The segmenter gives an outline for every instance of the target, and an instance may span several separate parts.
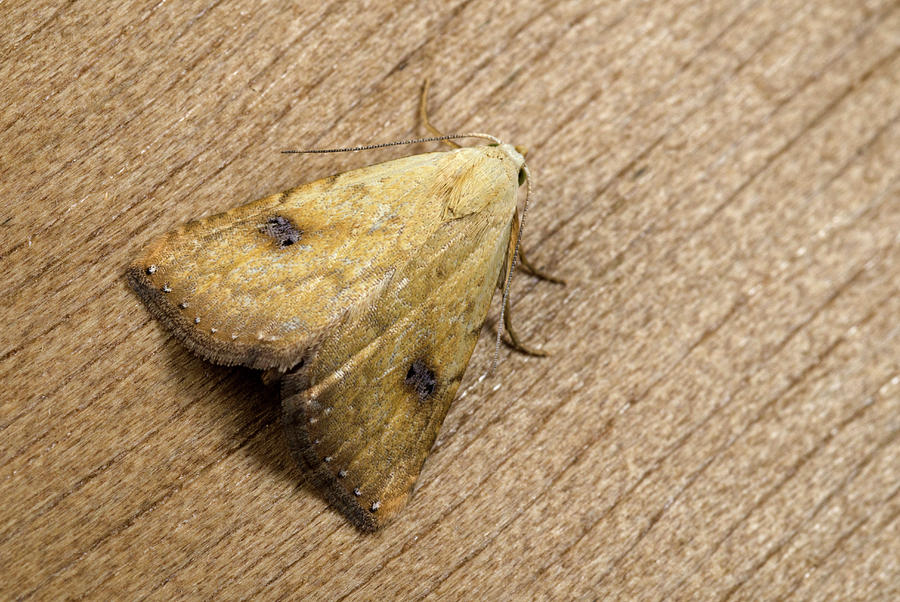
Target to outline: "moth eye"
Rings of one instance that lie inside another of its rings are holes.
[[[283,248],[292,245],[300,240],[301,236],[301,232],[288,218],[278,215],[268,218],[265,224],[260,227],[260,231],[274,239],[280,248]]]
[[[518,173],[518,185],[520,186],[524,184],[527,178],[524,169],[520,169]]]
[[[437,383],[436,377],[434,371],[429,368],[423,360],[419,359],[414,361],[410,366],[406,374],[405,383],[415,391],[422,402],[434,393]]]

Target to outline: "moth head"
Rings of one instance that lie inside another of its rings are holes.
[[[524,168],[524,158],[527,156],[528,150],[526,147],[517,145],[513,147],[521,156],[523,159],[523,167],[519,167],[518,178],[518,185],[520,186],[524,184],[527,179],[527,174]]]
[[[508,144],[500,144],[499,148],[504,151],[516,166],[518,171],[518,183],[520,186],[525,183],[527,176],[525,168],[525,156],[528,152],[526,147],[520,146],[515,146]]]

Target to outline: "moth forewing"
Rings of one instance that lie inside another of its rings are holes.
[[[500,270],[506,259],[515,210],[518,167],[489,147],[485,157],[470,152],[451,151],[453,162],[447,162],[446,179],[430,182],[424,194],[440,194],[444,201],[446,221],[395,272],[375,305],[356,319],[347,319],[327,337],[310,362],[284,379],[282,391],[286,430],[293,452],[331,502],[360,529],[372,530],[386,523],[404,506],[454,396],[486,316]],[[356,351],[362,339],[370,342]]]
[[[198,355],[215,363],[260,368],[292,368],[345,312],[358,305],[367,305],[372,290],[386,277],[396,259],[396,248],[415,248],[428,237],[441,216],[438,204],[404,202],[422,182],[432,179],[440,165],[422,154],[321,179],[184,226],[153,242],[129,270],[129,281],[157,318]],[[284,221],[286,225],[273,229],[273,221]]]

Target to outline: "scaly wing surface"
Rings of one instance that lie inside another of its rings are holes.
[[[319,180],[181,227],[152,243],[128,271],[129,280],[155,317],[172,330],[176,337],[200,356],[215,363],[263,369],[289,369],[298,363],[347,312],[362,311],[370,307],[393,272],[408,261],[448,217],[443,197],[427,194],[437,183],[451,181],[477,156],[471,150],[415,155]]]
[[[324,342],[315,359],[284,379],[282,391],[285,429],[295,456],[330,502],[361,530],[371,531],[386,523],[404,506],[456,392],[483,323],[506,255],[515,200],[506,204],[506,214],[481,212],[447,224],[424,245],[416,259],[394,275],[371,311],[344,324]],[[369,344],[356,350],[354,337],[361,329],[371,335]]]

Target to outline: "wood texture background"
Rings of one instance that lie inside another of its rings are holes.
[[[898,599],[900,575],[900,11],[897,0],[436,1],[427,3],[133,2],[121,5],[38,0],[0,5],[0,297],[0,598],[353,598]],[[556,352],[550,360],[530,359],[505,349],[491,375],[493,313],[411,503],[397,522],[375,536],[361,536],[304,484],[279,430],[277,390],[264,387],[254,371],[217,368],[192,357],[148,316],[122,275],[144,243],[180,224],[322,176],[435,146],[321,157],[287,157],[277,150],[388,141],[420,134],[415,109],[423,77],[434,78],[431,112],[443,130],[483,130],[528,148],[537,190],[523,240],[534,261],[569,279],[566,289],[519,276],[512,294],[521,333]]]

